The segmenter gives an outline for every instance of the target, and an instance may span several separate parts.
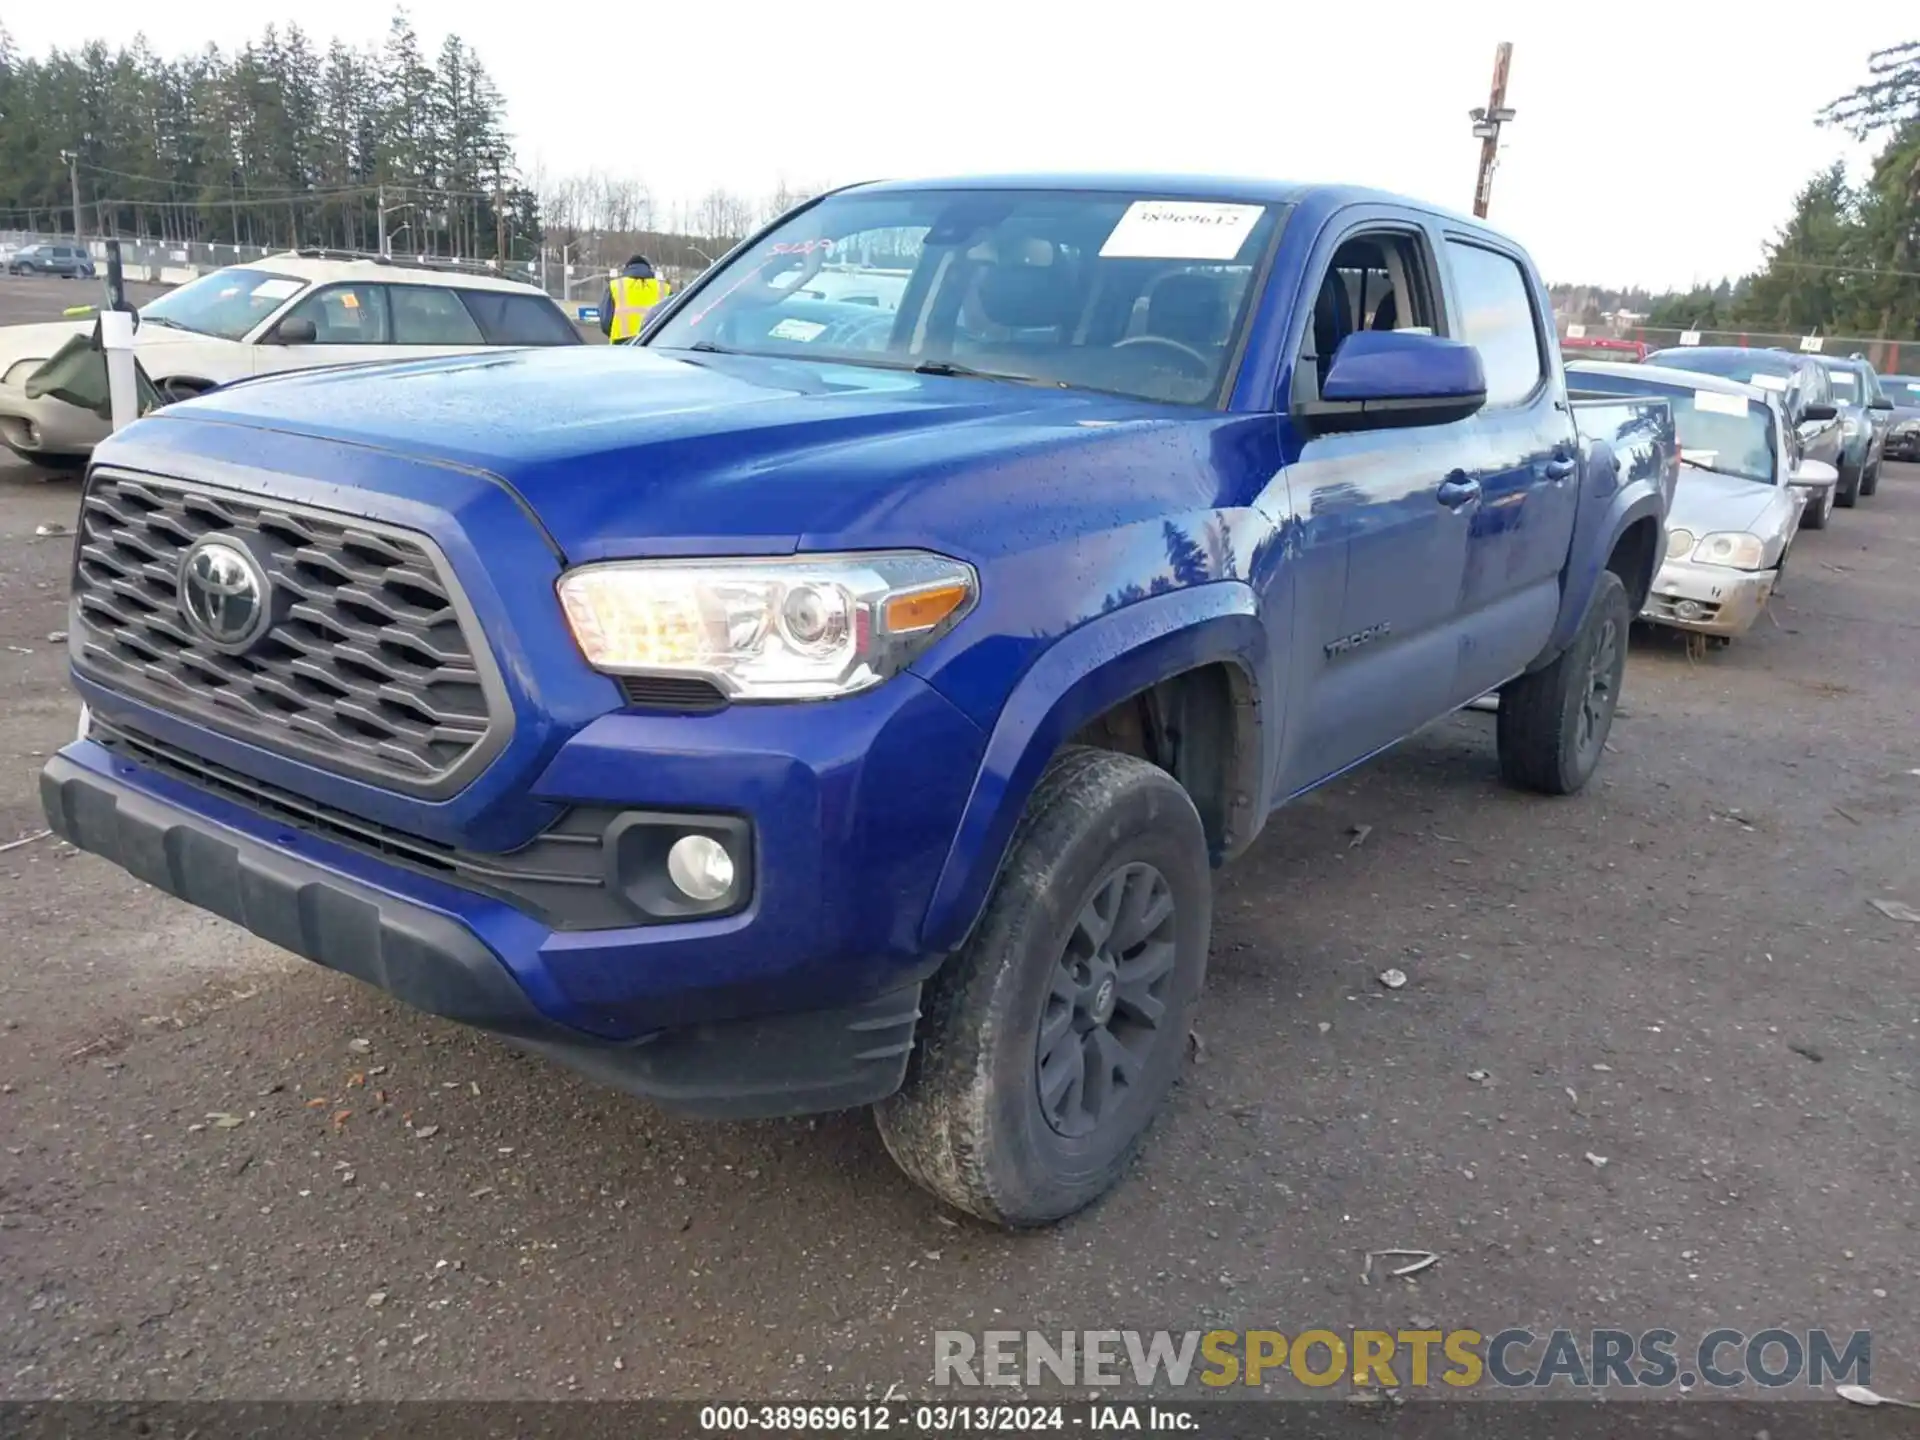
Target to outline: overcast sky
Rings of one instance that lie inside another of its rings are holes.
[[[1366,183],[1469,209],[1478,150],[1466,111],[1486,101],[1495,42],[1515,43],[1508,102],[1515,110],[1494,182],[1492,219],[1528,244],[1552,280],[1665,287],[1752,269],[1803,180],[1836,157],[1861,158],[1844,134],[1814,126],[1816,109],[1863,79],[1869,51],[1920,35],[1920,7],[1888,0],[1850,7],[1755,7],[1728,0],[1608,0],[1572,5],[1483,0],[1449,6],[1389,0],[1367,5],[1128,0],[888,0],[884,3],[635,3],[591,8],[417,0],[408,8],[429,54],[451,28],[474,46],[505,92],[523,167],[561,173],[594,169],[645,180],[662,210],[719,186],[764,196],[782,179],[808,187],[882,176],[1049,169],[1194,171]],[[389,0],[338,0],[303,11],[268,0],[92,0],[87,5],[10,5],[6,22],[26,51],[144,32],[163,53],[237,43],[297,14],[315,37],[379,42],[393,10]]]

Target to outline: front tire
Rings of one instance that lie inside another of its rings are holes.
[[[1210,944],[1212,892],[1207,842],[1191,797],[1170,775],[1144,760],[1073,746],[1055,756],[1033,792],[986,908],[970,940],[929,982],[919,1040],[902,1090],[874,1108],[888,1153],[913,1180],[957,1209],[1012,1228],[1050,1224],[1090,1204],[1118,1182],[1182,1068]]]
[[[1501,691],[1497,725],[1498,755],[1504,780],[1517,788],[1558,796],[1575,794],[1585,786],[1599,762],[1616,710],[1624,672],[1632,608],[1620,576],[1607,570],[1601,574],[1575,642],[1549,666],[1511,681]]]
[[[25,464],[58,474],[72,474],[83,470],[90,457],[86,454],[23,450],[8,446],[8,451]]]
[[[1835,504],[1835,491],[1829,487],[1822,494],[1818,502],[1808,507],[1802,514],[1801,528],[1812,530],[1822,530],[1826,528]]]
[[[1843,464],[1839,469],[1839,476],[1836,488],[1835,503],[1840,508],[1854,508],[1859,497],[1863,478],[1862,473],[1858,468],[1850,469]]]
[[[175,377],[155,381],[155,388],[159,394],[163,405],[176,403],[206,394],[213,386],[196,380]]]
[[[1859,493],[1863,496],[1872,496],[1877,492],[1880,476],[1880,462],[1876,462],[1864,470]]]

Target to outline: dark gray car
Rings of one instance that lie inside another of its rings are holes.
[[[1882,388],[1893,405],[1889,418],[1890,424],[1884,452],[1885,458],[1900,461],[1920,460],[1920,375],[1889,375],[1881,377]]]
[[[1849,477],[1842,463],[1847,441],[1828,368],[1810,358],[1790,351],[1733,347],[1678,347],[1656,351],[1645,359],[1648,364],[1723,376],[1775,393],[1792,426],[1796,462],[1803,458],[1834,466],[1841,474],[1834,502],[1841,508],[1853,508],[1859,495],[1860,474],[1857,470]]]
[[[17,275],[35,273],[58,275],[67,278],[91,278],[95,273],[94,265],[86,250],[77,244],[42,243],[25,247],[13,254],[7,261],[7,273]]]
[[[1817,356],[1828,374],[1841,415],[1843,435],[1843,454],[1840,469],[1842,490],[1851,484],[1862,497],[1876,493],[1884,443],[1890,428],[1891,402],[1883,393],[1878,375],[1865,357],[1857,354],[1847,358]]]

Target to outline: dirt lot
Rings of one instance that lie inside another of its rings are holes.
[[[1602,778],[1581,799],[1547,803],[1498,786],[1488,716],[1466,713],[1287,813],[1222,883],[1202,1053],[1129,1183],[1105,1205],[1050,1232],[1013,1238],[946,1217],[891,1169],[865,1116],[726,1127],[685,1125],[288,957],[46,839],[0,852],[0,1079],[0,1396],[857,1396],[926,1386],[935,1328],[1450,1326],[1794,1327],[1873,1328],[1875,1389],[1920,1394],[1920,995],[1914,983],[1920,927],[1882,918],[1868,899],[1919,900],[1920,472],[1890,470],[1878,496],[1801,541],[1772,618],[1750,639],[1695,664],[1673,643],[1640,641]],[[36,769],[73,732],[60,629],[69,541],[34,529],[74,518],[73,482],[0,464],[0,844],[39,830]],[[1396,1244],[1440,1254],[1416,1283],[1362,1285],[1363,1252]],[[0,320],[40,300],[3,281]],[[1397,993],[1375,982],[1388,965],[1411,977]]]

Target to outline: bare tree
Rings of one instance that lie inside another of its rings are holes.
[[[817,188],[791,186],[783,175],[779,181],[775,190],[766,200],[759,217],[761,223],[768,223],[783,216],[819,193]]]

